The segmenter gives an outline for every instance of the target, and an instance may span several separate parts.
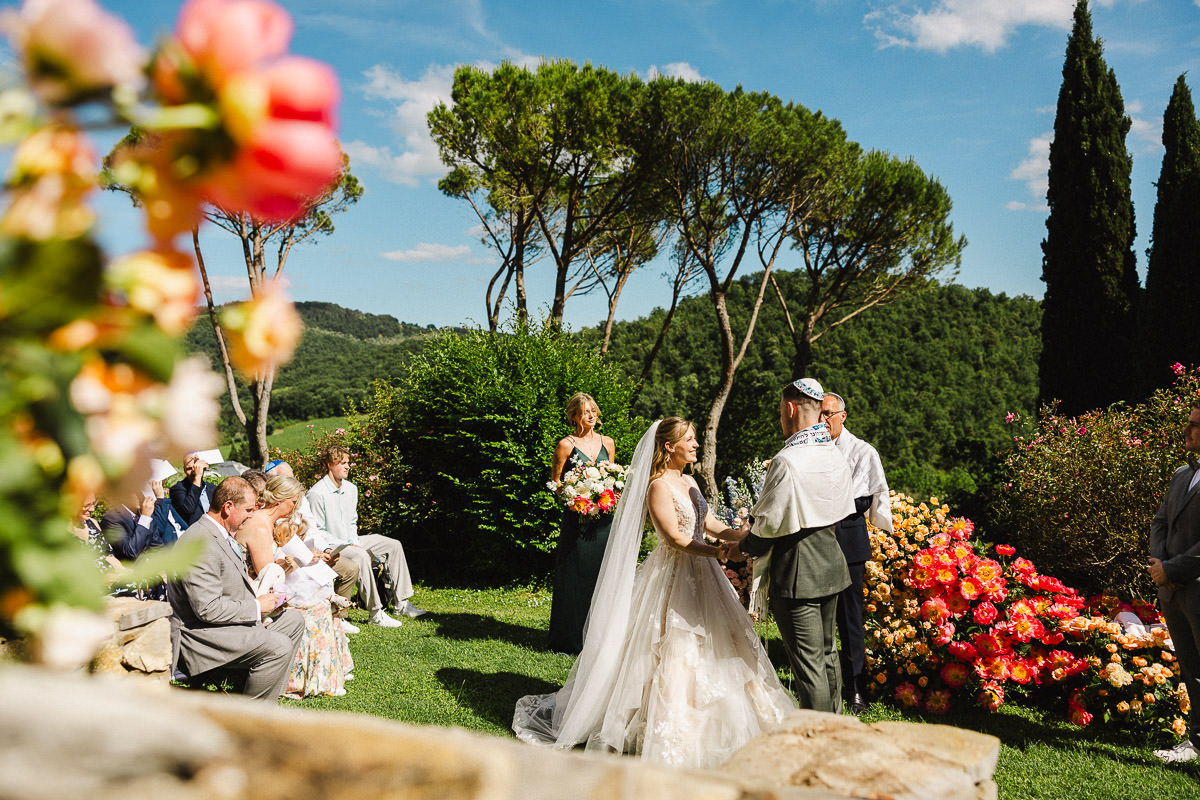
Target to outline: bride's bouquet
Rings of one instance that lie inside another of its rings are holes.
[[[575,512],[584,517],[596,518],[613,512],[624,488],[627,467],[609,460],[594,463],[582,464],[568,471],[553,489],[557,497],[567,510]]]

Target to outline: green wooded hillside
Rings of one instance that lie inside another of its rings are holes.
[[[849,429],[878,446],[893,487],[918,493],[933,492],[948,495],[963,512],[976,511],[995,454],[1009,442],[1004,417],[1008,410],[1029,416],[1036,402],[1040,304],[1027,296],[1011,297],[984,289],[930,283],[890,305],[873,308],[824,336],[816,344],[811,375],[847,399]],[[296,303],[306,328],[294,360],[279,372],[271,407],[272,426],[344,413],[350,401],[361,407],[370,395],[371,381],[399,378],[431,330],[384,315],[367,314],[328,303]],[[778,301],[767,301],[720,427],[718,475],[730,474],[752,458],[769,457],[778,446],[778,389],[791,377],[792,339]],[[648,418],[680,413],[701,424],[716,380],[717,334],[707,296],[683,298],[633,411]],[[646,318],[616,323],[609,358],[633,378],[641,374],[643,360],[657,337],[665,311],[658,309]],[[736,328],[745,325],[744,309],[757,276],[748,276],[731,287],[730,304]],[[216,343],[205,315],[189,335],[189,347],[209,355],[218,367]],[[778,272],[778,287],[787,298],[805,289],[802,272]],[[586,328],[578,334],[587,341],[599,342],[599,328]],[[223,428],[236,430],[226,397]]]

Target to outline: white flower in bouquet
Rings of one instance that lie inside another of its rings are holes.
[[[624,486],[625,466],[611,462],[600,462],[596,464],[582,464],[569,471],[564,477],[557,494],[558,498],[568,510],[590,518],[595,518],[612,512],[616,506]]]

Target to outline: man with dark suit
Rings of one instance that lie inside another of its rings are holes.
[[[162,488],[161,482],[151,482],[151,495],[132,495],[133,505],[117,505],[107,511],[102,518],[101,529],[109,541],[115,556],[124,561],[133,561],[147,550],[174,543],[187,526],[175,511]]]
[[[1184,445],[1189,454],[1189,464],[1182,466],[1175,472],[1163,501],[1151,524],[1149,572],[1158,588],[1159,606],[1170,633],[1184,682],[1191,700],[1189,723],[1190,738],[1172,748],[1155,751],[1155,755],[1166,762],[1183,762],[1195,760],[1200,754],[1200,465],[1196,465],[1194,454],[1200,453],[1200,405],[1192,409],[1184,430]]]
[[[211,509],[185,532],[188,539],[196,538],[205,542],[202,556],[188,573],[168,585],[168,598],[181,624],[177,665],[191,677],[221,667],[245,668],[249,671],[243,693],[259,699],[276,700],[285,690],[292,661],[305,627],[301,613],[289,608],[273,618],[267,617],[276,609],[277,597],[273,591],[257,598],[246,569],[243,551],[232,535],[256,508],[257,496],[248,482],[239,477],[229,477],[216,488]]]
[[[762,611],[764,587],[793,672],[796,699],[800,707],[837,713],[841,710],[840,673],[834,638],[836,597],[849,583],[849,574],[833,528],[837,522],[854,511],[851,476],[846,460],[833,442],[825,425],[819,421],[823,391],[817,381],[805,378],[784,387],[780,404],[780,423],[787,442],[771,461],[764,478],[761,495],[751,512],[753,521],[742,541],[723,547],[731,560],[742,560],[743,554],[754,556],[755,609]]]
[[[192,525],[211,509],[215,487],[203,480],[204,473],[209,465],[195,451],[186,455],[184,461],[185,477],[170,488],[170,500],[176,511],[188,526]]]
[[[873,525],[890,533],[892,526],[889,491],[879,455],[873,446],[852,434],[844,425],[848,415],[844,399],[838,394],[826,392],[822,402],[821,415],[838,449],[846,458],[852,475],[855,512],[836,524],[835,532],[849,571],[850,585],[839,594],[836,619],[840,650],[840,662],[846,698],[855,715],[867,711],[866,692],[865,630],[863,620],[865,562],[873,557],[867,526],[868,517]]]

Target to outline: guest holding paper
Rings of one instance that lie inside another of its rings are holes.
[[[215,489],[212,485],[204,482],[204,473],[209,465],[197,451],[186,454],[184,461],[184,471],[185,477],[170,488],[170,502],[177,512],[189,526],[193,524],[210,509]]]
[[[246,548],[259,596],[272,591],[287,597],[287,606],[300,612],[304,619],[305,629],[293,661],[285,694],[295,698],[320,694],[339,696],[345,694],[345,677],[353,665],[345,635],[334,621],[329,600],[335,575],[320,559],[314,560],[311,552],[296,536],[306,525],[296,512],[304,493],[303,486],[294,478],[280,476],[270,480],[258,495],[260,507],[250,515],[235,535],[235,539]]]

